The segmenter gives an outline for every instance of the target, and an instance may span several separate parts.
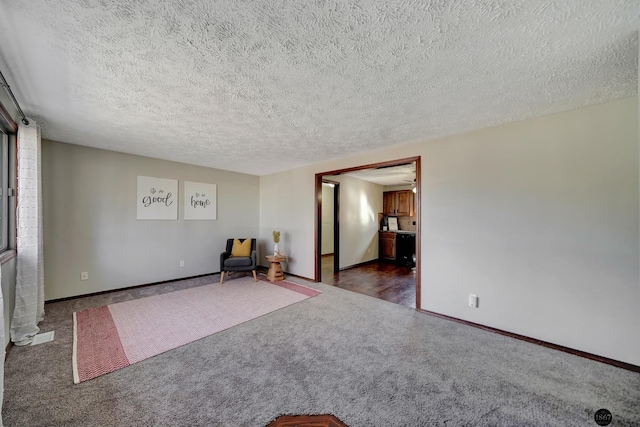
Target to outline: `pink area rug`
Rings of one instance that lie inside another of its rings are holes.
[[[222,285],[217,283],[80,311],[74,313],[73,369],[74,383],[79,383],[119,369],[285,307],[321,293],[320,291],[286,281],[272,283],[264,280],[254,282],[252,278],[246,277],[226,282]]]

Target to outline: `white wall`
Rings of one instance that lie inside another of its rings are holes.
[[[10,334],[10,325],[15,305],[16,268],[16,258],[14,257],[2,264],[1,269],[1,284],[3,305],[4,323],[4,338],[3,349],[8,345],[11,339]]]
[[[383,186],[344,175],[332,176],[329,179],[340,183],[339,189],[340,193],[339,230],[340,235],[339,266],[342,269],[378,258],[378,233],[379,227],[378,214],[383,208]]]
[[[48,300],[192,276],[220,271],[219,258],[228,237],[258,237],[259,177],[68,144],[43,140],[42,170],[43,174],[45,297]],[[136,221],[136,181],[138,175],[175,179],[179,180],[179,219],[175,221]],[[182,194],[184,181],[190,181],[217,184],[218,219],[213,221],[185,221],[183,217]],[[81,271],[89,271],[89,281],[80,281]],[[185,267],[178,266],[180,259],[185,261]]]
[[[634,99],[618,102],[490,129],[433,144],[422,166],[428,175],[423,179],[424,233],[427,251],[423,251],[423,282],[428,285],[423,291],[423,308],[636,364],[640,363],[640,340],[636,330],[640,323],[639,312],[630,298],[639,292],[638,261],[638,122]],[[468,310],[464,296],[469,293],[478,293],[482,309]]]
[[[321,250],[321,255],[333,254],[334,252],[334,204],[334,186],[323,182],[322,187],[322,205]]]
[[[638,99],[632,98],[417,144],[372,152],[260,177],[260,236],[268,236],[272,223],[285,224],[289,232],[289,247],[294,257],[286,270],[303,277],[314,277],[314,174],[322,172],[418,155],[422,157],[421,308],[634,364],[640,365],[640,310],[636,309],[640,298],[640,281],[638,169]],[[467,293],[479,294],[480,309],[467,308]],[[285,199],[284,188],[297,199]]]

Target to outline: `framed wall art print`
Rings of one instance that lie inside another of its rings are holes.
[[[178,180],[141,176],[137,176],[137,220],[178,220]]]
[[[184,181],[184,220],[217,220],[217,184],[212,184]]]

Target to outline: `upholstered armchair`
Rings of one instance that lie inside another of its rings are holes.
[[[254,280],[257,282],[256,270],[257,266],[256,239],[227,239],[226,248],[225,252],[221,253],[220,258],[220,264],[221,274],[220,283],[223,284],[225,272],[228,274],[233,271],[252,271]]]

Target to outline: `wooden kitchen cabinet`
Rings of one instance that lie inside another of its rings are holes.
[[[379,259],[385,259],[395,261],[396,257],[396,233],[392,232],[385,232],[381,231],[379,234]]]
[[[391,215],[395,214],[396,205],[395,198],[395,192],[383,192],[383,213],[386,215],[392,214]]]
[[[412,190],[402,190],[398,191],[393,191],[383,192],[383,210],[385,215],[404,216],[413,216],[415,212],[414,204],[415,202],[415,196]]]
[[[397,191],[396,198],[396,210],[397,215],[402,216],[413,216],[414,212],[414,193],[410,190],[405,191]]]

